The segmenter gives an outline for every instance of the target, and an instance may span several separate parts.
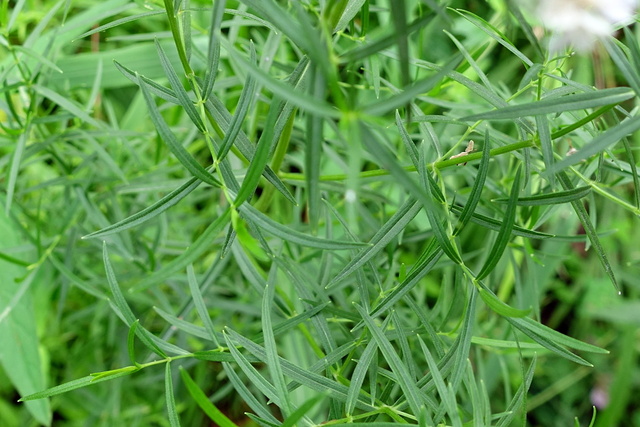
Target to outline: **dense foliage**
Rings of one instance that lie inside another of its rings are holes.
[[[0,425],[5,426],[351,425],[490,426],[640,425],[637,409],[640,306],[638,300],[640,186],[636,164],[640,119],[635,104],[640,91],[640,48],[634,27],[603,41],[592,54],[549,53],[530,8],[503,1],[368,0],[60,1],[3,1],[0,10],[0,161],[3,169],[0,221]]]

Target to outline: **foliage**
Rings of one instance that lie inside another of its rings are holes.
[[[634,225],[640,210],[640,186],[636,167],[640,50],[635,33],[627,29],[619,40],[606,40],[594,57],[565,55],[549,57],[522,10],[510,3],[415,0],[228,1],[101,2],[32,2],[1,3],[0,153],[3,171],[0,326],[2,372],[0,418],[6,426],[39,425],[283,425],[569,425],[640,425],[630,397],[637,391],[637,232]],[[610,400],[593,422],[599,392]]]

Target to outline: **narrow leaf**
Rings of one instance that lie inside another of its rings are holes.
[[[513,184],[512,185],[510,198],[504,215],[502,225],[485,263],[476,277],[476,280],[481,280],[489,275],[499,261],[508,243],[511,238],[511,234],[515,220],[517,202],[517,198],[520,190],[521,170],[518,166]]]
[[[575,201],[585,197],[591,192],[591,186],[584,186],[582,187],[577,187],[569,190],[550,193],[539,194],[534,196],[524,197],[517,199],[517,204],[521,206],[543,206],[566,203]],[[510,199],[502,198],[491,200],[494,202],[506,203]]]
[[[606,253],[600,241],[594,226],[583,204],[579,200],[571,201],[572,206],[578,217],[584,229],[598,256],[603,267],[614,287],[619,294],[621,292]],[[561,184],[565,190],[572,190],[574,187],[566,173],[562,171],[558,175]]]
[[[514,119],[529,116],[534,116],[557,113],[561,113],[567,111],[580,110],[608,105],[618,104],[633,97],[634,93],[629,88],[619,87],[617,88],[605,89],[592,92],[568,95],[556,98],[552,98],[524,104],[510,106],[487,112],[464,117],[460,120],[468,121],[487,120],[503,120]]]
[[[230,209],[226,208],[222,214],[208,226],[200,236],[179,256],[139,282],[130,290],[133,292],[140,291],[166,279],[195,261],[200,256],[211,247],[211,243],[215,236],[227,225],[230,214]]]
[[[177,412],[175,399],[173,385],[171,366],[171,362],[167,362],[165,369],[165,393],[167,410],[169,421],[170,427],[180,427],[180,421]]]
[[[248,204],[242,204],[238,209],[247,220],[251,221],[262,230],[283,240],[298,244],[303,246],[329,250],[344,250],[361,248],[369,244],[363,243],[323,239],[310,235],[302,233],[291,228],[278,223],[260,212]]]
[[[195,159],[179,142],[169,127],[160,113],[147,87],[147,84],[138,75],[138,84],[141,89],[149,110],[150,116],[161,138],[168,146],[171,151],[185,168],[194,176],[198,178],[204,182],[216,187],[221,187],[221,183],[216,179],[202,166]]]
[[[611,145],[617,143],[623,138],[630,134],[640,130],[640,116],[636,116],[629,119],[623,120],[620,124],[610,128],[605,132],[599,135],[576,152],[556,163],[545,171],[543,175],[548,175],[556,173],[604,151]]]
[[[485,132],[484,143],[481,160],[473,187],[466,203],[459,216],[458,223],[456,230],[453,234],[457,235],[472,218],[476,207],[481,197],[488,171],[490,156],[490,142],[489,129],[487,128]]]
[[[180,373],[183,381],[190,395],[198,405],[213,422],[220,427],[239,427],[234,423],[211,402],[208,397],[190,376],[186,370],[180,367]]]

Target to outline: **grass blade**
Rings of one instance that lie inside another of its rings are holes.
[[[533,62],[514,46],[512,42],[507,39],[507,37],[491,24],[474,13],[461,9],[454,9],[453,11],[459,14],[485,33],[495,40],[511,52],[529,67],[533,65]]]
[[[218,70],[220,57],[220,43],[219,39],[222,37],[221,30],[221,24],[224,15],[226,0],[215,1],[212,8],[212,16],[210,21],[209,36],[209,43],[208,48],[206,73],[202,90],[202,98],[205,100],[209,98],[215,82]]]
[[[18,402],[23,402],[45,398],[54,396],[102,382],[111,380],[125,376],[131,375],[140,369],[134,366],[129,366],[129,367],[117,369],[117,370],[93,374],[41,391],[21,398]],[[103,374],[109,373],[109,375],[105,375]]]
[[[106,242],[103,242],[103,260],[108,284],[114,298],[113,301],[122,319],[127,326],[131,328],[137,321],[123,294],[122,294],[109,258]],[[144,327],[140,326],[135,328],[136,334],[145,346],[163,358],[167,358],[166,354],[154,341],[150,333]]]

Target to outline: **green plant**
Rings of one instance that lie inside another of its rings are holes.
[[[238,425],[245,415],[256,425],[526,425],[528,413],[540,424],[549,420],[542,404],[565,390],[556,382],[532,398],[539,410],[527,412],[528,395],[539,371],[544,379],[586,377],[592,358],[601,362],[614,338],[609,333],[593,334],[583,326],[602,314],[574,298],[566,285],[581,278],[604,277],[611,283],[581,287],[587,294],[638,293],[629,276],[617,273],[625,263],[637,264],[633,254],[618,254],[603,237],[603,215],[615,208],[613,229],[640,214],[640,190],[633,147],[640,121],[632,104],[640,90],[640,48],[628,29],[623,42],[607,41],[611,79],[624,78],[630,87],[592,88],[588,76],[573,72],[581,58],[547,56],[519,10],[475,1],[461,9],[456,2],[347,0],[284,2],[261,0],[129,4],[113,0],[77,12],[61,1],[35,26],[21,15],[22,2],[2,18],[5,25],[3,159],[6,170],[5,226],[15,232],[2,254],[10,286],[2,287],[9,312],[0,330],[15,337],[7,348],[19,348],[15,324],[28,325],[29,348],[23,361],[2,358],[3,367],[20,394],[38,423],[51,423],[48,399],[69,425],[84,417],[103,425]],[[52,354],[67,354],[72,372],[58,372],[52,388],[45,387],[46,372],[19,373],[39,368],[37,320]],[[104,33],[109,34],[108,51],[74,55],[64,44]],[[567,415],[588,423],[592,413],[585,385]],[[632,385],[624,384],[616,407],[601,414],[612,425],[623,416]],[[78,388],[92,398],[82,403],[62,398]],[[637,353],[632,346],[621,363],[631,370]],[[20,45],[13,24],[32,32]],[[586,267],[576,244],[591,246]],[[34,307],[24,294],[38,299],[34,284],[45,291]],[[70,348],[52,341],[67,334]],[[627,329],[622,342],[631,343],[635,332]],[[540,359],[562,366],[556,373]],[[547,299],[560,301],[555,312]],[[567,314],[579,310],[575,323]]]

